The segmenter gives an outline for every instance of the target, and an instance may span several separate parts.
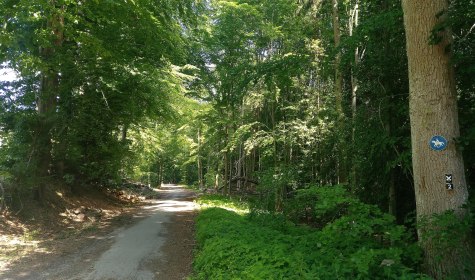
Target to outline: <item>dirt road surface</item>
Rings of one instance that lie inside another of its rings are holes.
[[[161,198],[144,207],[134,215],[132,222],[128,227],[120,228],[111,233],[100,236],[93,236],[89,242],[75,251],[44,263],[36,264],[23,264],[0,275],[0,279],[11,280],[42,280],[68,279],[87,280],[135,280],[162,279],[166,280],[183,279],[190,274],[191,270],[193,243],[193,220],[195,213],[195,206],[193,202],[194,193],[175,185],[165,185],[159,190]]]

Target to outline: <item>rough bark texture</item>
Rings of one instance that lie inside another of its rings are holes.
[[[440,16],[440,12],[446,10],[448,3],[444,0],[402,0],[406,32],[408,61],[409,66],[410,104],[411,132],[415,193],[418,219],[453,209],[457,209],[467,202],[468,196],[462,156],[456,147],[455,140],[459,135],[459,130],[456,93],[453,72],[447,47],[451,43],[450,34],[447,30],[439,33],[441,40],[438,44],[429,44],[429,38],[434,27],[444,19]],[[438,279],[446,279],[450,271],[457,270],[457,263],[462,263],[461,259],[453,259],[457,256],[449,256],[442,262],[436,260],[436,255],[441,252],[436,252],[430,239],[422,242],[425,253],[427,270],[434,277]],[[449,141],[445,151],[435,151],[430,148],[429,141],[433,135],[442,135]],[[445,174],[453,174],[454,190],[447,190],[445,183]],[[423,241],[425,236],[419,236]],[[420,229],[418,234],[424,233]]]

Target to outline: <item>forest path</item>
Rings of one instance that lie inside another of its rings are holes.
[[[74,253],[60,258],[49,263],[47,267],[37,271],[30,271],[17,274],[8,279],[46,279],[50,280],[55,279],[120,280],[185,279],[191,271],[192,253],[194,241],[193,232],[193,223],[195,212],[195,206],[193,202],[194,192],[185,189],[176,185],[165,185],[158,191],[161,193],[160,198],[150,205],[144,207],[134,215],[135,222],[128,228],[120,228],[111,233],[104,236],[97,236],[86,246]]]

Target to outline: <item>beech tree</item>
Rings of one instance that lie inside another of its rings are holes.
[[[44,202],[46,184],[44,179],[50,175],[51,153],[52,146],[50,132],[54,123],[54,118],[59,90],[60,76],[53,62],[58,59],[56,53],[58,48],[60,48],[63,42],[64,17],[61,15],[64,7],[56,8],[56,1],[52,1],[48,4],[52,5],[46,11],[46,27],[42,31],[47,34],[52,34],[51,38],[48,40],[44,46],[40,46],[40,57],[45,63],[43,71],[41,72],[40,85],[40,90],[36,97],[36,104],[38,116],[38,123],[36,127],[36,144],[38,165],[37,174],[41,179],[37,188],[39,199]]]
[[[127,138],[127,129],[139,123],[147,122],[151,118],[158,122],[173,117],[175,95],[183,94],[183,80],[178,65],[184,64],[187,52],[187,40],[186,29],[192,25],[201,4],[197,1],[76,1],[54,0],[0,1],[0,67],[7,67],[17,72],[19,80],[8,85],[0,81],[0,93],[5,109],[0,112],[3,134],[22,141],[9,140],[7,146],[15,156],[4,160],[14,178],[33,178],[27,185],[38,190],[39,200],[43,200],[44,190],[56,179],[68,181],[70,185],[95,184],[119,179],[122,161],[130,153]]]
[[[0,68],[14,69],[19,80],[0,82],[0,173],[11,174],[12,185],[30,194],[33,187],[51,193],[56,184],[68,186],[72,192],[78,186],[115,186],[124,180],[158,185],[162,182],[180,182],[214,189],[230,195],[252,196],[256,208],[317,228],[326,224],[317,222],[316,211],[322,195],[331,200],[340,191],[386,210],[404,225],[417,206],[421,241],[426,251],[428,269],[435,278],[447,278],[451,271],[460,271],[456,261],[469,259],[462,256],[465,235],[448,233],[449,225],[471,227],[452,217],[466,218],[466,212],[458,209],[468,201],[468,185],[475,183],[475,97],[474,93],[475,35],[472,21],[475,13],[466,1],[422,0],[404,1],[405,18],[400,0],[363,1],[357,0],[234,0],[212,1],[192,0],[78,1],[64,0],[0,0]],[[386,257],[356,241],[369,254],[352,256],[362,274],[373,276],[371,271],[360,267],[363,261],[378,271],[398,269],[393,262],[406,264],[419,273],[419,249],[405,251],[411,258]],[[381,231],[367,233],[363,225],[361,233],[380,246],[393,245],[396,237]],[[341,225],[350,233],[363,222],[377,226],[378,220],[364,212]],[[335,247],[353,237],[341,234],[331,247],[339,255],[341,249]],[[451,239],[442,251],[434,229]],[[339,201],[340,214],[353,204]],[[465,164],[469,169],[465,175],[460,149],[464,149]],[[329,184],[334,190],[317,194]],[[453,223],[440,224],[440,216]],[[460,130],[456,112],[460,113]],[[436,261],[442,254],[444,263]]]
[[[462,154],[457,148],[456,141],[460,134],[459,129],[456,91],[453,68],[450,59],[451,34],[449,29],[444,27],[445,12],[448,8],[448,2],[444,0],[423,0],[419,1],[403,0],[404,21],[406,30],[408,65],[409,71],[412,156],[417,216],[419,221],[423,219],[431,219],[434,214],[438,214],[451,210],[458,212],[462,216],[466,213],[460,208],[468,202],[468,193],[464,171],[464,164]],[[436,230],[436,225],[431,226],[429,221],[429,228],[419,228],[419,237],[425,253],[425,262],[428,272],[437,279],[446,279],[447,276],[462,270],[461,251],[456,249],[451,251],[452,255],[443,260],[437,259],[436,240],[424,237],[425,231]],[[447,141],[440,137],[435,139],[434,136],[443,136]]]

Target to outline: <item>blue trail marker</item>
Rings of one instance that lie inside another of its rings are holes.
[[[432,150],[439,151],[445,150],[447,146],[447,141],[443,136],[437,135],[431,138],[429,142],[430,147]]]

